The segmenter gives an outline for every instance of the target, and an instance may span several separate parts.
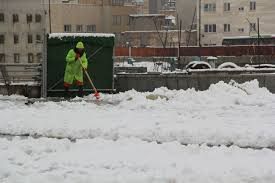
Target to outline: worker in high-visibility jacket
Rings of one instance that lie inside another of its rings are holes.
[[[78,42],[75,48],[70,50],[69,51],[66,57],[66,66],[64,78],[64,86],[67,97],[70,97],[71,95],[69,91],[70,86],[75,83],[78,87],[79,88],[78,95],[79,97],[83,97],[83,69],[87,69],[88,65],[88,63],[85,51],[83,42]]]

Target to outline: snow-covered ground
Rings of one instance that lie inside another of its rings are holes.
[[[62,102],[56,103],[52,102],[40,103],[38,102],[30,106],[26,106],[24,102],[10,101],[2,101],[0,104],[0,133],[18,135],[27,134],[53,137],[76,138],[91,138],[100,137],[106,139],[115,140],[122,137],[135,137],[143,140],[150,141],[166,142],[177,141],[183,144],[202,144],[206,143],[212,145],[229,145],[233,144],[242,147],[253,147],[257,148],[268,147],[275,147],[275,95],[271,94],[266,88],[259,88],[257,80],[252,82],[233,86],[222,82],[211,86],[209,90],[205,91],[196,91],[192,89],[185,91],[172,91],[165,88],[158,89],[151,93],[140,93],[135,91],[131,91],[114,95],[101,95],[101,99],[98,103],[78,102],[73,103],[67,102]],[[155,101],[156,96],[161,96]]]
[[[100,139],[78,140],[74,143],[66,139],[60,140],[43,138],[37,139],[28,138],[23,140],[16,138],[12,140],[7,140],[3,138],[0,141],[0,182],[3,183],[9,182],[13,183],[17,182],[62,183],[85,183],[90,182],[103,183],[174,183],[178,182],[207,183],[274,183],[275,177],[275,152],[267,149],[261,150],[241,149],[237,147],[217,147],[211,148],[204,146],[200,147],[196,145],[182,146],[176,142],[161,144],[144,142],[138,139],[129,138],[116,141],[112,141]]]
[[[210,183],[255,183],[275,183],[275,119],[275,95],[264,88],[259,88],[257,80],[241,84],[234,83],[228,84],[223,82],[213,85],[206,91],[185,90],[177,91],[160,88],[152,92],[141,93],[134,91],[130,91],[113,95],[101,94],[101,98],[98,102],[92,96],[86,96],[87,101],[64,102],[38,102],[28,106],[24,104],[24,98],[16,96],[6,97],[0,97],[0,134],[19,135],[44,136],[44,138],[16,137],[7,140],[5,136],[0,137],[0,182],[116,182],[163,182],[172,183],[177,182]],[[254,149],[244,149],[240,147],[250,147]],[[72,142],[66,138],[77,140]]]

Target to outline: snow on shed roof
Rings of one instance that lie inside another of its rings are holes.
[[[49,34],[49,36],[50,40],[52,38],[58,38],[60,39],[64,37],[115,37],[115,35],[113,34],[97,33],[53,33]]]

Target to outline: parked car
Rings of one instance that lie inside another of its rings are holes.
[[[226,62],[218,66],[218,69],[239,69],[240,67],[234,63],[232,62]]]
[[[193,61],[191,62],[186,65],[186,70],[191,69],[211,69],[211,65],[208,63],[204,61]]]

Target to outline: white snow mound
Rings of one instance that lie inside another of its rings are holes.
[[[266,88],[260,88],[257,80],[241,84],[233,82],[229,84],[222,82],[213,85],[206,91],[196,91],[193,89],[176,91],[165,88],[161,88],[157,89],[153,92],[140,93],[133,90],[123,93],[113,95],[101,94],[101,101],[98,103],[91,103],[83,101],[79,102],[57,102],[36,103],[30,106],[24,105],[24,102],[16,101],[14,97],[10,100],[1,100],[4,96],[0,97],[0,134],[20,135],[24,134],[77,139],[96,138],[100,138],[112,140],[133,137],[150,142],[155,141],[164,143],[176,141],[183,144],[233,145],[244,147],[252,147],[256,148],[271,147],[275,147],[275,95],[270,93]],[[92,95],[85,98],[92,99]]]

